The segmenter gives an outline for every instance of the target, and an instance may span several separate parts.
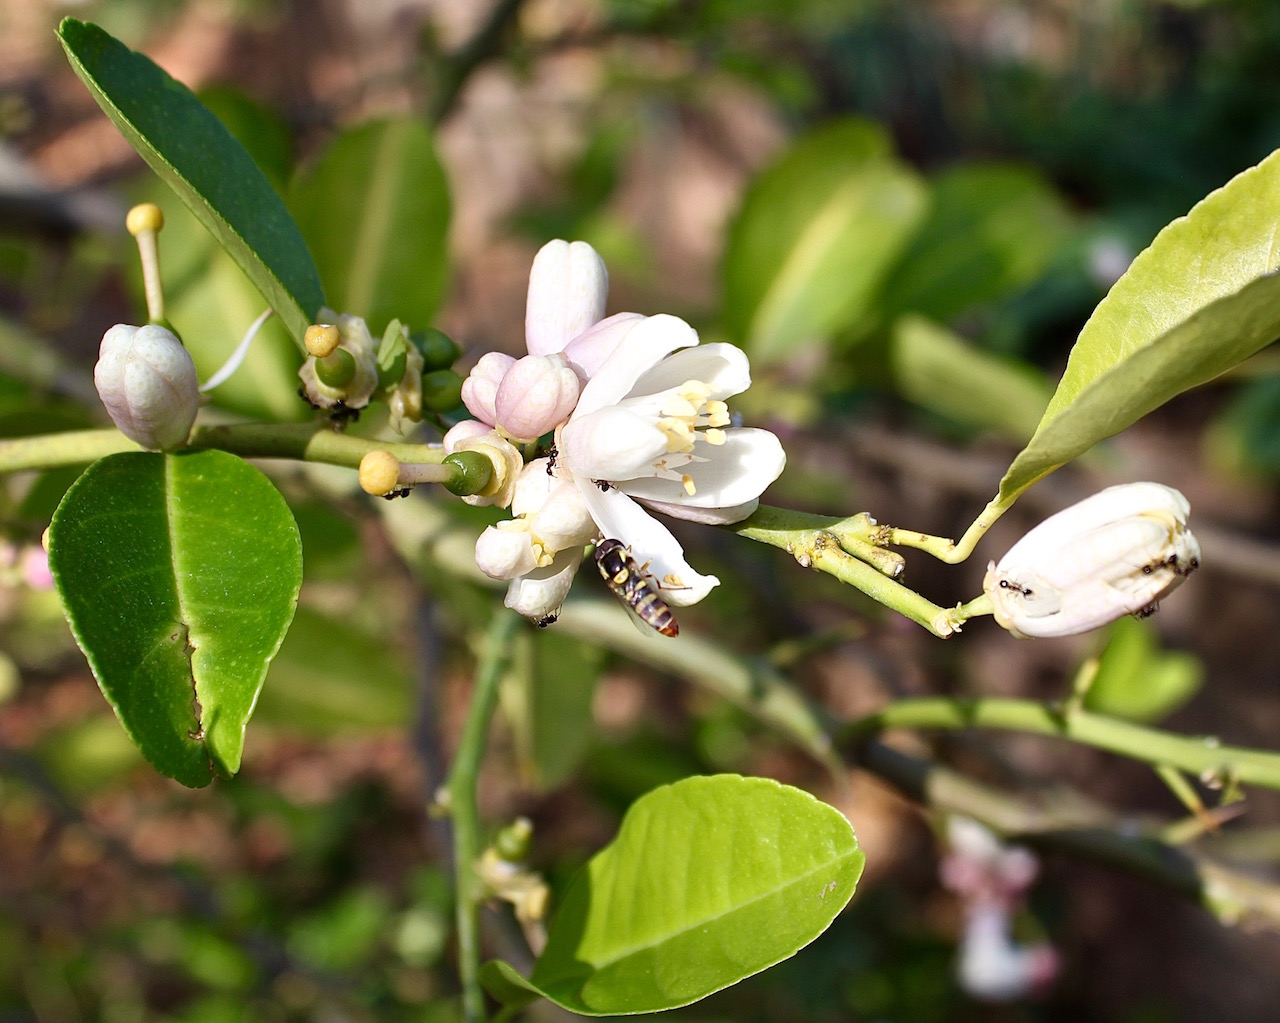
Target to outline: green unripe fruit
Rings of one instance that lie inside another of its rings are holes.
[[[461,405],[461,391],[463,380],[461,376],[452,370],[437,370],[424,374],[422,384],[422,403],[424,408],[439,413],[449,412]]]
[[[442,464],[453,466],[459,471],[451,481],[444,483],[445,489],[458,496],[469,496],[481,493],[489,486],[493,476],[493,462],[485,455],[477,451],[461,451],[447,456],[442,460]]]
[[[428,328],[421,333],[415,335],[410,339],[420,351],[424,359],[424,368],[427,372],[450,368],[461,354],[461,348],[443,332],[435,328]]]
[[[317,377],[321,383],[330,388],[339,389],[344,387],[352,381],[356,372],[356,364],[353,356],[346,349],[338,348],[325,358],[317,358],[315,366]]]
[[[521,817],[499,831],[494,843],[494,850],[502,860],[514,863],[525,859],[528,855],[531,845],[533,827],[528,818]]]

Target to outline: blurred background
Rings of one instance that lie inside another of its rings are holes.
[[[497,0],[108,0],[79,3],[0,0],[0,434],[15,435],[105,423],[88,380],[103,330],[144,316],[135,257],[122,220],[129,203],[151,197],[167,212],[161,250],[170,314],[206,378],[264,303],[136,156],[70,70],[53,31],[65,14],[95,21],[197,91],[252,153],[302,224],[334,307],[367,316],[376,335],[391,317],[444,330],[465,347],[460,372],[488,350],[521,351],[528,264],[552,237],[588,239],[611,268],[610,311],[671,312],[751,353],[756,383],[740,405],[748,421],[781,433],[791,460],[769,503],[958,535],[994,493],[1005,466],[1033,430],[1077,332],[1112,283],[1165,223],[1280,145],[1280,5],[1257,1]],[[73,470],[5,480],[0,505],[0,1021],[453,1020],[448,845],[426,807],[442,778],[468,695],[472,640],[498,599],[466,567],[475,535],[496,516],[421,494],[387,506],[354,493],[351,474],[274,468],[302,529],[307,579],[296,621],[267,680],[238,779],[189,792],[147,768],[111,716],[62,620],[38,540]],[[964,992],[953,974],[962,911],[938,880],[937,822],[860,769],[837,779],[743,712],[614,648],[557,629],[522,636],[481,787],[482,811],[497,826],[523,813],[535,822],[532,862],[556,887],[613,834],[623,809],[648,788],[696,772],[763,774],[811,789],[851,818],[867,854],[867,872],[849,910],[799,957],[676,1015],[686,1020],[1123,1021],[1274,1020],[1280,992],[1280,942],[1267,927],[1224,927],[1188,900],[1100,865],[1049,854],[1016,933],[1059,950],[1060,974],[1036,996],[993,1005]],[[1066,640],[1018,642],[983,618],[946,644],[777,552],[698,526],[679,531],[694,564],[727,583],[680,619],[686,632],[785,667],[799,689],[839,720],[869,713],[893,697],[934,693],[1062,698],[1083,660],[1104,651],[1091,708],[1263,749],[1280,743],[1276,672],[1280,621],[1280,357],[1267,350],[1225,378],[1170,403],[1111,443],[1031,490],[962,567],[910,555],[907,582],[942,606],[976,596],[986,564],[1043,515],[1112,482],[1159,479],[1189,496],[1206,567],[1152,619]],[[1098,802],[1124,821],[1187,814],[1149,768],[1042,738],[958,733],[894,741],[997,787]],[[263,339],[211,414],[300,419],[294,349],[279,331]],[[1200,841],[1222,860],[1280,885],[1280,798],[1251,790],[1242,817]],[[823,259],[780,287],[776,255],[821,208],[839,228]],[[527,958],[514,922],[498,911],[485,921],[491,954]]]

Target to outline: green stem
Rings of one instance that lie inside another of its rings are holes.
[[[876,541],[880,530],[868,516],[860,515],[845,519],[835,519],[763,506],[745,521],[727,527],[740,535],[778,547],[793,555],[802,566],[825,572],[865,593],[873,599],[923,626],[937,636],[945,638],[957,632],[968,616],[964,608],[943,608],[893,579],[901,570],[901,556],[880,549]]]
[[[1151,764],[1175,767],[1197,777],[1207,774],[1225,780],[1280,789],[1280,754],[1223,745],[1215,737],[1185,737],[1079,709],[1064,713],[1061,708],[1028,700],[993,698],[958,699],[937,697],[900,700],[844,727],[840,743],[854,743],[867,735],[898,727],[953,730],[977,727],[1018,731],[1067,739]]]
[[[480,956],[479,913],[483,890],[473,869],[481,853],[479,817],[476,793],[477,781],[490,722],[498,702],[499,686],[509,661],[512,637],[520,621],[517,615],[504,610],[494,616],[486,633],[467,716],[446,784],[452,820],[459,966],[465,1023],[483,1023],[485,1016],[484,994],[479,982]]]
[[[896,527],[884,527],[883,541],[889,545],[919,549],[949,564],[959,563],[967,559],[986,532],[1012,505],[1013,498],[997,497],[988,504],[958,542],[950,539]]]
[[[401,463],[440,463],[445,455],[442,447],[436,445],[393,443],[339,433],[324,424],[270,424],[250,423],[229,425],[197,425],[192,432],[187,448],[195,450],[216,448],[246,457],[284,458],[357,468],[363,455],[373,450],[389,450]],[[141,449],[117,430],[109,429],[73,431],[0,441],[0,474],[11,472],[88,464],[110,454]]]

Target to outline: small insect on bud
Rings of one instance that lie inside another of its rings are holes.
[[[199,407],[199,387],[195,367],[190,355],[173,333],[160,325],[137,326],[118,324],[107,331],[101,342],[99,359],[94,370],[95,386],[115,425],[127,436],[143,447],[153,450],[168,450],[181,446],[187,439]]]
[[[1181,492],[1160,484],[1145,482],[1110,487],[1054,515],[1030,531],[998,562],[990,565],[983,584],[998,623],[1019,638],[1073,635],[1097,628],[1129,613],[1142,617],[1155,612],[1159,600],[1173,590],[1200,565],[1200,546],[1186,525],[1190,506]]]

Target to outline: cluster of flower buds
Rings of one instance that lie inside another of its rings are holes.
[[[321,309],[318,322],[307,329],[303,340],[309,356],[299,371],[302,396],[314,407],[341,415],[358,412],[376,398],[387,402],[392,427],[403,434],[422,419],[424,410],[448,413],[460,407],[462,379],[449,368],[460,353],[456,345],[444,334],[434,329],[413,337],[399,320],[392,320],[376,345],[364,318]]]
[[[1043,942],[1022,945],[1013,939],[1013,915],[1022,909],[1025,897],[1038,872],[1038,862],[1028,848],[1004,845],[988,828],[969,818],[954,815],[947,820],[947,852],[940,864],[941,883],[960,898],[964,915],[964,928],[958,955],[957,974],[961,986],[973,997],[989,1001],[1011,1001],[1044,991],[1058,973],[1060,959],[1051,945]]]
[[[1190,505],[1180,492],[1162,484],[1143,482],[1112,486],[1048,518],[1025,535],[999,562],[990,564],[983,584],[998,623],[1017,637],[1054,637],[1086,632],[1130,613],[1142,617],[1154,613],[1160,600],[1178,586],[1200,565],[1200,546],[1186,524]]]
[[[476,419],[458,424],[445,438],[446,449],[479,444],[516,455],[523,467],[489,502],[512,510],[513,518],[484,531],[476,544],[476,563],[490,577],[509,582],[505,604],[543,625],[555,619],[581,561],[584,545],[603,538],[616,539],[629,550],[667,603],[684,606],[702,599],[719,580],[691,569],[677,540],[649,511],[706,523],[741,521],[757,507],[760,494],[782,472],[786,456],[773,433],[734,426],[725,401],[749,387],[750,371],[745,354],[730,344],[700,344],[696,331],[677,316],[621,313],[605,318],[608,278],[603,261],[587,243],[556,240],[541,248],[531,268],[526,317],[526,355],[518,359],[501,353],[483,355],[462,386],[461,399]],[[536,457],[525,464],[513,444],[526,445]]]

